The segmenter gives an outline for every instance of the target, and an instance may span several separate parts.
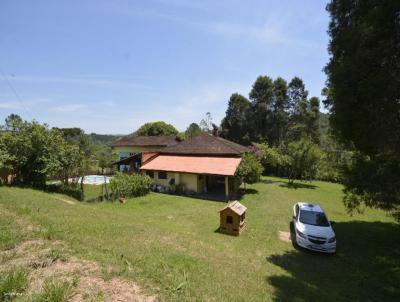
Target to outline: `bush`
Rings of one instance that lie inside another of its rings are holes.
[[[266,143],[262,144],[253,144],[251,148],[252,152],[260,161],[263,166],[265,175],[287,176],[288,157],[282,150],[276,147],[270,147]]]
[[[111,198],[116,199],[122,197],[134,197],[143,196],[149,193],[152,181],[150,177],[144,174],[134,174],[130,175],[122,173],[117,173],[110,181],[109,187],[111,192]]]
[[[181,184],[177,184],[175,189],[175,193],[179,195],[181,195],[185,194],[186,190],[186,188],[184,184],[180,183]]]
[[[256,156],[251,153],[246,153],[243,157],[238,169],[238,175],[243,181],[245,183],[251,184],[259,181],[262,173],[263,172],[263,168],[260,162],[256,157]]]
[[[49,278],[44,283],[42,292],[33,296],[32,301],[36,302],[62,302],[67,301],[73,292],[73,284],[67,281],[60,281]]]
[[[306,180],[310,181],[316,177],[317,171],[317,165],[319,161],[321,156],[321,152],[318,145],[314,144],[311,139],[307,138],[301,138],[303,139],[289,143],[287,152],[288,158],[288,175],[289,183],[293,183],[295,179]]]
[[[63,184],[50,184],[45,186],[45,191],[50,192],[64,194],[74,198],[78,200],[83,201],[84,199],[84,193],[81,189],[81,187],[77,184],[71,184],[67,185]]]

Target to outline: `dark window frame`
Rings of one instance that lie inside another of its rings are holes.
[[[158,174],[158,179],[167,179],[167,172],[165,171],[159,171]]]
[[[154,171],[146,171],[146,175],[153,179],[154,179]]]
[[[226,218],[226,223],[229,224],[233,224],[233,216],[229,215],[227,215]]]

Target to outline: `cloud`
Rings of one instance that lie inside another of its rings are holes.
[[[0,102],[0,109],[22,109],[22,106],[17,102]]]
[[[225,113],[229,99],[232,93],[238,92],[246,96],[251,85],[247,82],[243,83],[232,83],[220,85],[207,85],[200,88],[196,91],[190,91],[180,97],[174,106],[174,110],[168,114],[168,118],[179,128],[183,130],[191,123],[195,122],[199,123],[201,119],[205,117],[206,112],[210,112],[212,115],[214,123],[219,124],[225,114]],[[168,108],[160,109],[162,117],[162,113],[166,117],[165,113]]]
[[[292,31],[287,28],[287,24],[281,20],[279,21],[274,18],[271,18],[262,24],[248,24],[225,22],[209,22],[204,24],[204,28],[211,33],[220,35],[230,39],[247,39],[261,43],[268,44],[303,47],[318,48],[326,46],[314,42],[310,40],[302,39],[293,36]]]
[[[48,76],[13,76],[8,78],[9,80],[14,81],[38,82],[49,83],[71,84],[94,85],[119,86],[128,86],[137,88],[142,89],[150,89],[151,86],[139,83],[132,81],[124,81],[109,79],[82,77],[70,77]]]
[[[264,16],[267,21],[263,23],[239,23],[216,20],[208,20],[202,19],[200,20],[190,19],[168,11],[149,9],[137,9],[133,10],[129,7],[113,3],[112,8],[118,13],[130,16],[136,16],[140,15],[152,18],[156,18],[188,26],[230,39],[248,39],[266,44],[287,45],[294,46],[318,48],[322,47],[325,48],[325,45],[321,45],[310,40],[302,39],[295,37],[290,33],[293,31],[288,28],[292,15],[285,16],[281,15],[278,17],[272,14]],[[177,4],[181,4],[179,0]]]
[[[86,108],[86,105],[80,104],[68,104],[66,105],[61,105],[56,107],[50,108],[50,111],[53,112],[57,112],[61,113],[68,112],[76,112],[81,111],[81,110]]]
[[[16,110],[29,109],[33,108],[42,103],[47,103],[51,101],[51,99],[49,98],[23,98],[21,102],[19,101],[1,101],[1,95],[0,97],[0,109],[14,109]],[[6,97],[9,98],[11,97]]]
[[[256,39],[260,41],[266,42],[277,43],[285,43],[286,41],[283,34],[278,29],[271,26],[264,25],[262,26],[255,26],[239,24],[230,23],[222,22],[216,22],[208,25],[208,29],[213,32],[219,34],[224,35],[228,37],[242,38],[244,37]]]

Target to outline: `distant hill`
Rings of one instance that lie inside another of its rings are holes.
[[[90,133],[88,135],[95,144],[104,145],[111,145],[112,142],[116,139],[124,135],[114,135],[102,134]]]

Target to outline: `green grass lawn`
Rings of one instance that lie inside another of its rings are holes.
[[[102,196],[103,192],[102,189],[102,185],[84,185],[84,200],[87,201],[93,200],[101,196]]]
[[[246,216],[247,227],[239,238],[218,233],[219,219],[218,211],[225,203],[152,193],[142,198],[131,199],[124,205],[108,202],[66,204],[53,196],[36,190],[0,187],[0,204],[19,217],[44,229],[39,235],[64,241],[75,255],[90,260],[95,260],[105,268],[106,274],[113,274],[134,280],[151,293],[155,293],[163,300],[234,301],[390,301],[400,300],[400,226],[382,211],[369,209],[352,217],[347,214],[341,200],[343,188],[337,184],[318,182],[299,184],[297,188],[288,187],[285,179],[267,177],[260,183],[248,187],[247,193],[241,201],[248,209]],[[306,200],[320,203],[327,213],[330,219],[336,222],[334,227],[338,242],[338,250],[336,255],[331,256],[298,250],[290,243],[279,240],[278,231],[289,231],[293,203]],[[24,237],[14,229],[9,231],[9,217],[0,217],[0,241],[0,249],[20,240]],[[90,194],[95,194],[94,187]]]

